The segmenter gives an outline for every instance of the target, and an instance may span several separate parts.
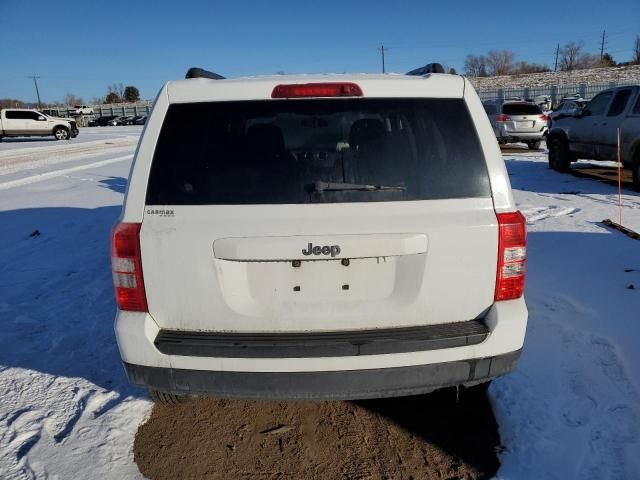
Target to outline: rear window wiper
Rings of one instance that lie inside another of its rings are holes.
[[[332,182],[316,181],[315,183],[307,185],[307,191],[315,192],[332,191],[405,191],[407,187],[401,186],[380,185],[368,184],[355,184],[336,182]]]

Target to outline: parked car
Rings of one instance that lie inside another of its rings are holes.
[[[568,116],[572,116],[586,105],[587,101],[581,98],[574,99],[563,99],[560,103],[556,109],[548,114],[549,120],[549,128],[551,128],[552,122],[556,119],[562,117]]]
[[[110,123],[109,122],[116,118],[115,116],[101,116],[103,117],[98,117],[93,120],[94,121],[96,126],[106,126]]]
[[[495,135],[500,144],[519,142],[526,143],[529,149],[538,149],[542,140],[544,140],[548,131],[547,123],[548,119],[539,106],[531,102],[516,100],[512,100],[504,102],[500,105],[495,107],[497,113],[491,115],[490,118]],[[487,107],[487,103],[485,103],[485,111]]]
[[[114,117],[106,123],[110,126],[121,126],[126,124],[125,121],[126,117],[124,116],[118,116]]]
[[[171,404],[187,393],[258,398],[341,399],[408,395],[428,392],[441,387],[482,383],[514,369],[524,338],[528,314],[523,296],[526,249],[525,219],[514,203],[505,165],[480,100],[471,83],[463,77],[446,74],[286,76],[224,80],[219,75],[192,69],[185,80],[167,82],[158,96],[136,152],[121,217],[112,232],[112,268],[118,310],[114,330],[130,382],[150,389],[154,400]],[[442,71],[425,67],[416,71]]]
[[[551,110],[552,103],[551,98],[549,95],[538,95],[532,100],[535,104],[539,106],[543,112],[547,112]]]
[[[0,112],[0,140],[4,137],[50,136],[54,136],[58,140],[69,140],[77,136],[79,132],[75,121],[70,119],[51,117],[37,110],[29,109],[2,109]]]
[[[71,114],[76,115],[90,115],[94,114],[94,110],[92,107],[85,105],[77,105],[75,106],[69,110]]]
[[[136,125],[143,125],[146,123],[147,117],[148,116],[144,115],[142,116],[136,116],[134,119],[133,124]]]
[[[548,158],[550,167],[559,171],[568,171],[570,164],[579,158],[595,160],[616,161],[618,149],[618,129],[620,133],[620,160],[624,166],[632,169],[634,187],[640,191],[640,85],[610,88],[599,93],[583,108],[575,112],[570,116],[554,119],[548,138]]]

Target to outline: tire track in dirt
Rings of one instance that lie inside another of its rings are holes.
[[[456,403],[456,390],[448,389],[428,395],[390,399],[353,402],[288,402],[199,399],[172,406],[156,405],[148,421],[139,427],[134,444],[134,458],[141,472],[149,479],[333,479],[356,480],[383,479],[491,479],[495,474],[499,465],[496,455],[499,439],[495,420],[484,390],[468,392],[463,401]]]

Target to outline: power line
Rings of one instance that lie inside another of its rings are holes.
[[[34,82],[38,100],[38,108],[41,109],[41,101],[40,97],[39,92],[37,81],[40,77],[41,76],[31,75],[33,76],[28,76],[28,78],[32,78]]]

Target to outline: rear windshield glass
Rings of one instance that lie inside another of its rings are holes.
[[[539,106],[533,104],[519,103],[515,103],[513,104],[504,104],[502,109],[504,114],[509,115],[530,115],[543,114]]]
[[[150,205],[255,204],[363,202],[483,197],[490,197],[488,176],[481,146],[469,112],[461,99],[317,99],[175,104],[170,106],[162,127],[152,163],[146,201]]]

